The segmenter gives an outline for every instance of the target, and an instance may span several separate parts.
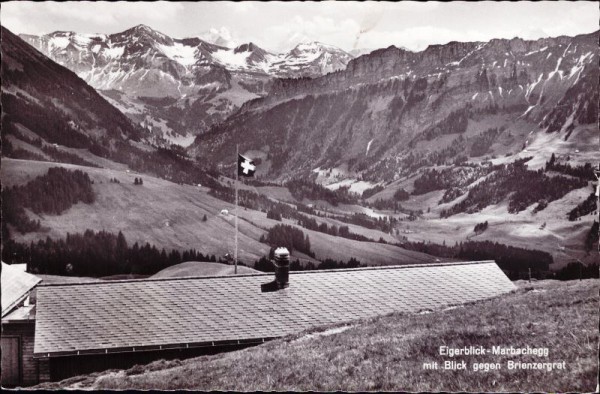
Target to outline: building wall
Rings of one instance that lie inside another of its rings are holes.
[[[14,322],[2,324],[2,335],[4,336],[19,337],[20,347],[20,360],[19,364],[20,374],[20,380],[19,384],[23,386],[30,386],[38,383],[38,364],[37,360],[33,358],[35,327],[35,321],[27,321],[25,322]]]
[[[144,365],[159,360],[183,359],[205,355],[241,349],[251,345],[243,345],[213,346],[184,349],[176,349],[109,354],[100,354],[71,356],[51,357],[47,359],[40,359],[40,372],[42,369],[42,362],[49,362],[49,375],[51,381],[59,381],[74,376],[104,371],[111,369],[128,369],[136,365]]]
[[[48,359],[38,359],[38,371],[39,383],[50,382],[51,380],[50,368],[50,364]]]

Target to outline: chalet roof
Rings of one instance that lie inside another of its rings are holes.
[[[276,292],[261,293],[260,285],[273,279],[273,274],[258,274],[216,277],[134,280],[40,286],[37,291],[37,309],[34,353],[36,357],[49,357],[70,354],[105,353],[257,342],[275,338],[325,324],[338,323],[390,313],[396,311],[413,312],[489,298],[513,290],[514,286],[494,262],[481,262],[432,264],[413,266],[394,266],[324,271],[290,272],[290,287]]]
[[[2,270],[0,275],[1,277],[1,298],[2,318],[17,306],[22,301],[27,297],[29,293],[41,280],[40,278],[25,272],[19,267],[14,267],[3,262],[1,264]]]

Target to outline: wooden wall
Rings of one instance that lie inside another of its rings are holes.
[[[27,321],[25,322],[14,322],[2,324],[2,336],[9,338],[18,338],[19,344],[18,360],[16,361],[18,365],[18,379],[17,386],[30,386],[39,383],[38,370],[38,364],[37,360],[33,358],[34,343],[35,321]]]

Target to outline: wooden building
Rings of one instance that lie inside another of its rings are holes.
[[[497,296],[516,288],[493,261],[449,263],[298,272],[290,272],[288,288],[270,292],[261,292],[261,285],[273,279],[271,274],[254,274],[229,276],[109,281],[75,284],[40,285],[37,289],[34,348],[24,349],[20,357],[33,357],[37,363],[37,382],[63,379],[70,376],[113,368],[125,368],[163,358],[181,358],[249,346],[323,325],[343,323],[390,313],[395,311],[414,312],[436,309]]]
[[[24,386],[35,384],[39,379],[38,362],[33,357],[35,322],[35,306],[30,303],[32,292],[41,279],[25,272],[20,268],[6,264],[2,261],[1,282],[1,290],[2,316],[1,325],[2,329],[1,344],[2,357],[1,366],[3,387]]]

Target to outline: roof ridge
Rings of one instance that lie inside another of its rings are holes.
[[[158,278],[130,279],[116,280],[104,280],[100,279],[95,282],[69,283],[60,283],[44,284],[43,281],[37,285],[40,287],[56,287],[101,285],[111,284],[132,283],[190,280],[209,279],[217,279],[224,278],[229,279],[245,277],[273,276],[273,272],[266,272],[264,273],[259,273],[232,275],[217,275],[180,277]],[[477,261],[453,262],[423,263],[419,264],[389,265],[362,267],[330,269],[322,270],[290,271],[289,275],[299,275],[322,274],[338,272],[370,271],[373,270],[388,270],[431,267],[466,265],[492,263],[496,264],[494,260],[479,260]]]

